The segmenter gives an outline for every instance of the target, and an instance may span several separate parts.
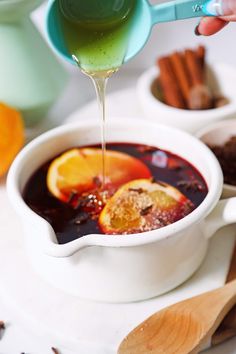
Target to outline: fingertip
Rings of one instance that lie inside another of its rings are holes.
[[[228,23],[228,22],[222,19],[218,18],[209,17],[206,17],[202,18],[199,24],[195,30],[195,34],[199,36],[200,35],[208,36],[212,35],[216,33],[226,26]]]

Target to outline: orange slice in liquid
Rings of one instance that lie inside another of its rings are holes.
[[[154,182],[149,179],[139,179],[127,183],[118,189],[116,193],[110,198],[101,213],[99,219],[99,224],[102,231],[107,234],[130,234],[153,230],[170,224],[182,218],[188,214],[193,210],[193,203],[187,198],[177,189],[165,183],[159,182]]]
[[[98,148],[74,148],[64,153],[57,158],[53,160],[49,167],[47,177],[47,185],[50,192],[57,198],[66,202],[68,201],[72,192],[80,194],[98,188],[97,180],[102,181],[102,150]],[[110,150],[106,150],[106,186],[111,185],[116,188],[125,183],[134,179],[141,178],[148,178],[152,176],[147,166],[141,161],[136,158],[124,153]]]

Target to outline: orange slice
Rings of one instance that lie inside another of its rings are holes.
[[[159,182],[153,182],[149,179],[138,179],[130,182],[120,187],[117,191],[108,201],[101,213],[99,219],[99,225],[103,232],[107,234],[129,234],[153,230],[170,224],[182,218],[193,210],[193,205],[179,190],[165,183]]]
[[[17,153],[18,153],[24,142],[24,129],[23,120],[19,112],[12,108],[0,102],[0,176],[2,176],[6,173],[10,166]]]
[[[102,182],[102,150],[98,148],[74,148],[64,153],[57,158],[53,160],[49,167],[47,177],[47,185],[50,192],[56,197],[63,201],[68,201],[72,191],[73,192],[80,194],[98,187],[97,182],[98,178]],[[113,187],[117,187],[131,180],[139,178],[149,178],[151,174],[147,166],[139,160],[127,154],[110,150],[107,150],[105,159],[106,167],[106,185],[112,184]]]

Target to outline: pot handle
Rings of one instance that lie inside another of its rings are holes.
[[[209,238],[219,229],[224,226],[234,223],[236,223],[236,197],[235,197],[227,199],[221,200],[220,200],[216,206],[210,214],[205,218],[204,232],[207,238]]]

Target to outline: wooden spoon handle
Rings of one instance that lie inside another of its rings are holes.
[[[224,319],[212,337],[211,344],[212,346],[220,344],[229,339],[235,336],[236,336],[236,307],[235,305]],[[235,279],[236,279],[236,242],[235,245],[230,264],[229,270],[227,275],[226,282],[227,283]]]
[[[211,344],[213,346],[220,344],[233,337],[236,336],[236,306],[233,307],[233,308],[224,319],[221,324],[212,337]]]
[[[226,283],[228,283],[236,279],[236,242],[235,240],[235,244],[233,253],[231,258],[230,265],[227,276],[226,281]]]

